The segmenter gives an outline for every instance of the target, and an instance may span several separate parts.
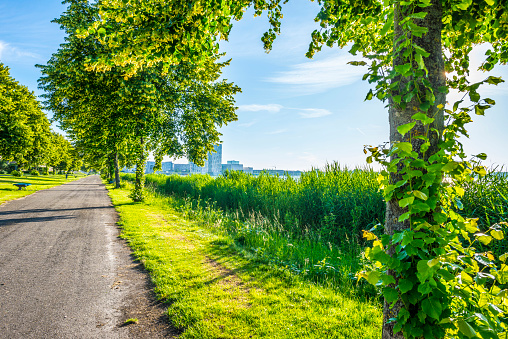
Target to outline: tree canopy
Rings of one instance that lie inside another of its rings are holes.
[[[137,186],[141,185],[147,152],[153,152],[159,164],[165,155],[177,157],[185,155],[196,163],[203,163],[208,152],[220,141],[218,127],[236,119],[233,95],[241,89],[225,80],[219,80],[221,70],[227,63],[218,63],[218,55],[209,56],[199,65],[183,62],[177,65],[166,66],[159,62],[148,65],[127,77],[122,67],[113,65],[104,73],[97,73],[86,68],[86,61],[104,53],[112,53],[112,46],[101,44],[93,35],[81,39],[76,32],[98,20],[100,12],[97,6],[81,0],[71,0],[67,11],[56,21],[68,35],[65,42],[42,69],[43,75],[39,84],[46,92],[46,106],[55,112],[55,116],[70,136],[83,149],[88,149],[94,154],[100,152],[105,160],[112,153],[123,152],[123,159],[135,159],[138,170]]]
[[[49,122],[40,105],[33,93],[29,91],[27,87],[21,85],[10,76],[9,72],[9,68],[0,63],[0,156],[3,160],[16,161],[19,165],[23,166],[28,164],[34,166],[44,163],[45,151],[49,143],[50,133]]]

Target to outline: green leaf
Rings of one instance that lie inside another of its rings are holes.
[[[486,160],[487,158],[487,154],[483,153],[479,153],[481,154],[478,154],[475,156],[482,160]]]
[[[364,101],[372,100],[373,96],[373,93],[372,89],[370,90],[369,91]]]
[[[436,299],[430,298],[428,298],[423,300],[422,305],[422,310],[430,317],[439,320],[439,318],[442,312],[442,307],[440,301]]]
[[[469,338],[472,338],[476,336],[476,332],[475,331],[467,322],[462,319],[459,319],[457,322],[458,327],[460,332]]]
[[[488,5],[490,6],[494,6],[495,2],[494,0],[485,0]]]
[[[383,294],[387,302],[390,303],[397,301],[399,297],[398,292],[394,289],[389,287],[385,287],[383,290]]]
[[[463,0],[462,2],[456,5],[457,8],[461,10],[466,10],[471,6],[472,2],[472,0]]]
[[[424,193],[420,191],[416,190],[413,191],[414,196],[424,201],[426,201],[428,198],[428,196]]]
[[[403,208],[413,203],[413,202],[415,198],[412,196],[410,197],[399,200],[399,206]]]
[[[456,162],[452,161],[450,161],[443,166],[441,170],[445,172],[449,172],[453,170],[458,167],[458,164]]]
[[[419,67],[419,69],[426,69],[425,64],[424,62],[421,54],[416,54],[415,56],[415,60],[417,63]]]
[[[413,46],[417,55],[421,55],[426,58],[430,56],[430,53],[429,53],[424,49],[421,47],[414,44],[413,45]],[[419,13],[423,13],[427,14],[425,12],[421,12]]]
[[[412,151],[412,147],[411,143],[405,142],[400,142],[396,144],[396,146],[399,150],[409,153],[413,152]]]
[[[403,136],[408,132],[415,126],[416,122],[410,122],[412,123],[405,124],[397,127],[398,132]]]
[[[440,86],[438,89],[439,92],[444,93],[445,93],[445,94],[449,92],[448,87],[446,86]]]
[[[480,95],[475,91],[471,90],[469,93],[470,100],[474,102],[478,102],[480,99]]]
[[[399,243],[402,240],[403,236],[404,233],[402,232],[397,232],[399,233],[395,233],[392,238],[392,243],[395,244]]]
[[[368,272],[367,275],[366,279],[370,284],[375,285],[379,282],[379,280],[381,273],[377,271],[370,271],[372,272]]]
[[[431,106],[430,102],[428,101],[424,101],[426,102],[421,103],[419,107],[422,111],[428,111]]]
[[[493,238],[497,240],[502,240],[504,237],[504,233],[502,231],[496,230],[491,230],[491,232],[490,233]]]
[[[460,273],[461,281],[463,284],[472,284],[473,282],[473,278],[468,274],[464,271],[463,271]]]
[[[487,245],[492,241],[492,237],[486,234],[482,233],[477,233],[479,234],[475,234],[475,235],[480,242],[485,245]]]
[[[406,279],[400,279],[399,282],[399,291],[400,289],[401,293],[405,293],[409,291],[413,288],[413,284],[410,280]]]
[[[508,258],[508,253],[505,253],[499,257],[499,260],[503,262],[504,263]]]
[[[405,213],[400,216],[399,215],[398,221],[401,222],[405,221],[406,220],[410,217],[410,212],[407,212]]]

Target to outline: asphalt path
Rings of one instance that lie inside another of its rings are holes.
[[[130,338],[128,326],[121,326],[126,297],[131,292],[119,278],[121,269],[133,263],[127,255],[120,255],[125,247],[118,239],[118,231],[115,224],[117,216],[99,176],[90,176],[57,187],[37,192],[29,196],[0,205],[0,338]]]

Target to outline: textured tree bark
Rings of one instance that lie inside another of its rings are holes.
[[[145,149],[144,137],[140,137],[138,153],[136,167],[136,174],[134,191],[133,198],[134,201],[143,201],[143,192],[145,177],[145,166],[147,155]]]
[[[114,160],[115,181],[115,188],[120,188],[120,183],[119,168],[118,151],[115,151]]]
[[[427,58],[423,58],[428,72],[428,77],[436,98],[434,106],[428,110],[427,115],[436,118],[430,127],[435,128],[439,131],[443,131],[444,127],[443,111],[438,110],[436,106],[440,104],[444,105],[446,100],[446,94],[438,92],[438,88],[446,85],[446,81],[441,41],[442,19],[442,9],[441,0],[431,0],[432,5],[425,8],[416,7],[416,11],[427,12],[426,18],[415,21],[418,25],[428,28],[428,33],[421,38],[413,36],[413,43],[423,48],[431,55]],[[412,101],[408,102],[406,107],[402,110],[391,98],[389,109],[390,139],[391,146],[396,142],[411,142],[413,148],[422,158],[426,159],[438,151],[438,142],[442,133],[430,132],[429,137],[431,145],[424,155],[420,151],[423,140],[410,138],[411,135],[424,135],[427,127],[418,122],[411,132],[403,136],[397,131],[397,127],[412,122],[411,118],[417,111],[420,104],[415,97]],[[398,221],[400,215],[407,212],[407,208],[400,208],[397,198],[387,202],[386,211],[385,232],[390,235],[410,227],[409,220],[402,222]],[[388,304],[385,300],[383,313],[384,317],[382,339],[404,339],[403,332],[393,333],[394,322],[389,323],[390,318],[396,317],[402,306],[403,301],[399,300],[393,304]],[[398,5],[395,9],[394,24],[394,42],[405,34],[399,24],[407,15]],[[394,59],[394,66],[406,64],[408,60],[402,56],[403,50]],[[393,81],[400,81],[399,89],[404,87],[412,78],[399,77]],[[403,178],[399,173],[391,173],[391,182],[395,183]],[[394,247],[389,249],[389,255],[394,255]],[[398,280],[393,271],[388,272],[392,275]]]

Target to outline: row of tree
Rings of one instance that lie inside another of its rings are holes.
[[[56,118],[88,163],[114,174],[117,187],[119,186],[119,168],[123,165],[136,165],[136,182],[132,197],[136,200],[143,200],[144,170],[148,154],[152,151],[159,165],[163,156],[186,156],[195,163],[202,164],[215,144],[220,143],[218,127],[236,119],[233,95],[241,89],[225,80],[219,80],[221,70],[227,63],[218,62],[219,55],[211,55],[200,65],[184,62],[177,65],[165,66],[159,62],[148,64],[132,76],[126,77],[122,66],[113,66],[106,72],[99,73],[86,68],[86,62],[103,54],[112,52],[110,48],[91,36],[83,38],[78,36],[76,32],[86,29],[99,19],[98,3],[79,0],[69,0],[67,11],[59,18],[54,20],[67,34],[66,41],[45,65],[40,65],[43,75],[39,82],[40,88],[45,89],[46,107],[54,112]]]
[[[51,131],[49,121],[36,97],[27,87],[20,84],[10,76],[9,68],[0,62],[0,159],[3,164],[13,161],[19,169],[36,169],[42,166],[56,170],[65,171],[81,168],[82,161],[71,143],[60,134]]]

